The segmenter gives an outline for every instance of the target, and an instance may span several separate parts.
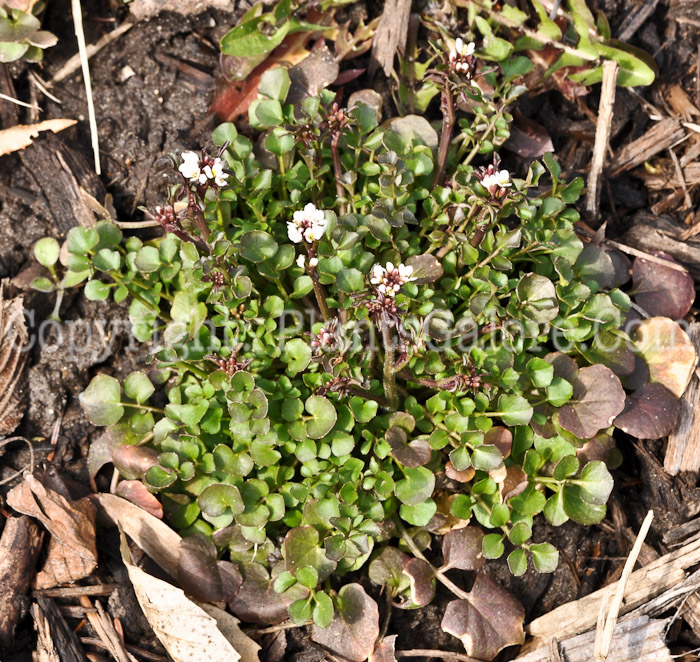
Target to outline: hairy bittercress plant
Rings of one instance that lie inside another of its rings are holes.
[[[491,94],[483,95],[475,71],[478,48],[459,42],[428,74],[441,91],[444,120],[440,137],[425,118],[410,115],[379,124],[376,109],[360,103],[341,109],[330,91],[289,104],[290,78],[282,68],[266,73],[250,110],[250,124],[261,133],[257,148],[230,123],[215,129],[216,156],[186,152],[176,160],[183,181],[151,216],[166,232],[155,239],[125,238],[115,224],[101,221],[94,229],[74,228],[67,237],[69,283],[84,279],[88,299],[127,301],[136,339],[153,344],[153,366],[124,380],[98,374],[81,397],[92,422],[112,427],[120,442],[111,452],[115,466],[126,479],[139,479],[162,502],[168,521],[184,534],[205,534],[242,566],[245,576],[267,577],[284,596],[296,623],[312,619],[324,628],[332,619],[340,578],[373,560],[369,574],[405,607],[427,603],[434,578],[461,594],[443,573],[450,568],[477,569],[484,560],[506,554],[513,574],[523,574],[530,562],[541,572],[553,572],[559,555],[553,542],[532,540],[533,518],[540,513],[554,526],[571,519],[586,525],[601,521],[613,481],[591,444],[610,450],[613,422],[626,401],[610,352],[594,343],[602,335],[616,337],[630,299],[599,276],[604,250],[581,243],[574,230],[581,179],[565,184],[551,154],[520,177],[501,168],[492,151],[508,137],[509,106],[522,90],[496,70],[486,74]],[[433,535],[445,535],[445,566],[437,570],[421,555]],[[415,554],[422,565],[407,565],[404,551]]]

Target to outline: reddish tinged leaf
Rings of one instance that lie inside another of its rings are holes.
[[[452,530],[443,537],[442,548],[444,567],[455,568],[463,570],[479,570],[485,565],[485,559],[482,552],[482,546],[484,534],[479,528],[469,526],[464,528]]]
[[[430,461],[432,453],[432,449],[427,441],[418,439],[407,444],[407,433],[403,428],[396,426],[391,426],[386,433],[386,440],[389,444],[391,448],[391,455],[399,462],[406,467],[410,468],[414,468],[425,465]]]
[[[405,263],[414,269],[413,274],[416,284],[424,284],[434,282],[438,280],[442,277],[444,270],[440,262],[432,255],[425,254],[409,257]]]
[[[431,567],[426,561],[416,558],[412,558],[406,563],[403,571],[409,578],[410,582],[411,600],[415,605],[424,606],[430,603],[435,595],[435,580],[433,571]]]
[[[630,281],[632,277],[632,264],[625,254],[618,250],[615,249],[605,250],[612,261],[615,272],[614,287],[619,287]]]
[[[674,428],[678,420],[680,409],[680,400],[660,383],[648,383],[627,398],[625,409],[614,421],[616,427],[631,435],[640,439],[659,439],[668,435]]]
[[[443,630],[461,639],[468,655],[483,660],[491,660],[503,649],[509,646],[523,643],[525,637],[523,628],[524,610],[521,604],[509,593],[498,585],[488,575],[478,574],[472,590],[468,595],[468,599],[454,600],[447,605],[441,625]]]
[[[358,583],[344,585],[338,593],[335,613],[333,619],[327,628],[321,628],[314,624],[312,630],[312,639],[336,654],[353,662],[364,662],[373,653],[379,632],[379,616],[377,604]]]
[[[562,378],[569,382],[573,383],[578,374],[579,368],[578,364],[569,356],[561,352],[553,352],[545,355],[545,360],[554,366],[554,376]]]
[[[554,147],[546,128],[537,122],[526,117],[516,108],[513,112],[514,121],[510,128],[510,137],[504,145],[505,148],[517,154],[522,157],[530,159],[537,159],[547,152],[554,152]]]
[[[561,426],[581,439],[587,439],[591,438],[602,429],[609,427],[615,418],[623,409],[625,405],[625,394],[619,379],[609,368],[601,365],[594,365],[589,367],[581,368],[576,379],[573,384],[573,395],[571,400],[558,411],[558,418]]]
[[[138,446],[123,444],[114,447],[112,453],[112,460],[115,466],[124,477],[131,480],[142,478],[148,469],[158,463],[158,458],[159,454],[155,449],[143,446]]]
[[[288,70],[291,85],[286,99],[287,103],[296,105],[301,103],[305,98],[316,96],[326,87],[335,81],[339,72],[339,66],[334,57],[326,45],[325,40],[319,40],[308,56],[304,58]]]
[[[695,299],[694,281],[687,271],[682,271],[639,257],[634,260],[633,267],[633,297],[636,303],[651,315],[667,317],[674,319],[682,319],[689,311]],[[674,264],[678,264],[671,256],[660,251],[654,251],[652,254]]]
[[[529,483],[529,479],[526,473],[517,465],[512,465],[506,468],[506,476],[501,486],[501,492],[504,500],[512,498],[523,492],[527,487]]]
[[[599,434],[592,439],[586,442],[581,448],[577,449],[576,454],[582,466],[593,461],[600,461],[605,462],[611,469],[610,461],[612,454],[616,447],[614,438],[607,434]],[[615,419],[614,424],[617,426],[618,421],[622,413]]]
[[[240,589],[229,603],[232,612],[244,622],[266,625],[271,625],[279,623],[289,618],[288,606],[299,599],[305,599],[308,595],[308,590],[298,583],[283,593],[278,593],[274,590],[273,581],[263,565],[252,562],[241,564],[241,571],[243,582]]]
[[[456,470],[453,465],[451,461],[448,460],[446,464],[445,472],[448,477],[453,480],[464,483],[471,481],[475,474],[475,469],[472,467],[467,468],[466,470],[460,471]]]
[[[101,468],[105,465],[113,461],[113,454],[116,447],[124,443],[125,436],[124,432],[117,428],[109,427],[94,442],[90,444],[87,462],[90,476],[94,478]]]
[[[229,562],[217,561],[217,550],[211,539],[202,534],[196,534],[182,539],[180,544],[177,576],[178,584],[185,593],[203,602],[231,602],[241,586],[243,580],[240,572],[236,566]]]
[[[405,578],[403,570],[410,557],[396,548],[386,546],[380,553],[370,564],[368,573],[371,581],[380,586],[387,586],[399,590],[405,586]]]
[[[34,583],[37,589],[51,588],[61,584],[73,582],[90,575],[98,563],[95,538],[95,506],[85,499],[74,502],[47,488],[34,475],[27,475],[24,481],[11,490],[7,496],[7,504],[17,511],[35,518],[52,534],[49,540],[46,560]]]
[[[390,635],[385,637],[377,643],[374,650],[370,655],[367,662],[396,662],[395,649],[395,643],[398,635]]]
[[[344,85],[358,78],[366,72],[366,68],[360,68],[358,69],[347,69],[342,71],[336,78],[333,82],[334,85],[339,86]]]
[[[680,397],[686,389],[697,363],[698,357],[694,346],[685,332],[677,322],[664,317],[655,317],[643,320],[631,336],[639,352],[646,362],[649,369],[650,381],[662,384],[676,396]]]
[[[485,433],[484,438],[484,445],[493,445],[497,447],[504,459],[510,455],[512,447],[513,439],[512,432],[507,428],[503,426],[495,426]]]
[[[161,504],[158,500],[145,486],[140,480],[127,480],[118,482],[116,494],[128,500],[159,519],[163,519],[163,509]]]

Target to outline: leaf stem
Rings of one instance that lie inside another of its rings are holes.
[[[381,331],[384,348],[384,359],[383,372],[384,390],[390,409],[394,411],[398,408],[398,395],[396,387],[396,374],[394,369],[395,357],[394,345],[389,326],[385,323],[381,323]]]

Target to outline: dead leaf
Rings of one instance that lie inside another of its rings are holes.
[[[205,612],[215,619],[219,629],[240,655],[242,662],[257,662],[261,648],[258,644],[241,630],[239,626],[240,622],[237,618],[225,611],[213,605],[204,603],[197,603]]]
[[[37,124],[29,125],[16,125],[6,129],[0,130],[0,156],[6,155],[23,149],[31,144],[41,131],[52,131],[56,133],[76,124],[78,120],[64,119],[54,119],[43,121]]]
[[[176,579],[178,571],[180,536],[166,524],[141,508],[118,496],[103,493],[93,495],[89,498],[98,503],[110,519],[124,530],[127,535],[153,560],[172,577]]]
[[[337,597],[337,608],[332,620],[327,628],[321,628],[316,625],[312,626],[312,640],[352,662],[364,662],[374,650],[376,641],[379,634],[379,616],[377,604],[371,597],[367,595],[363,587],[356,583],[344,585],[339,591]]]
[[[154,633],[175,662],[252,662],[257,659],[257,654],[245,660],[219,628],[216,619],[201,606],[187,598],[182,590],[148,574],[132,563],[125,535],[122,530],[121,535],[121,553],[138,601]],[[249,654],[253,649],[249,643],[245,649]],[[231,620],[227,619],[227,626],[231,626]]]
[[[652,317],[641,322],[637,328],[631,335],[633,342],[649,368],[650,381],[662,384],[677,397],[680,398],[687,386],[698,361],[697,353],[693,344],[681,326],[673,320],[663,317]]]
[[[396,662],[395,649],[395,643],[398,635],[391,635],[385,637],[380,641],[377,644],[373,652],[369,657],[367,662]]]
[[[23,300],[19,297],[5,301],[3,297],[3,290],[0,286],[0,436],[10,435],[19,424],[24,414],[26,403],[24,387],[26,378],[26,363],[27,353],[25,349],[28,342],[28,335],[25,322]]]
[[[291,84],[285,103],[296,105],[301,104],[305,98],[316,96],[326,87],[335,81],[339,72],[339,66],[334,57],[326,45],[322,39],[309,55],[288,70]]]
[[[468,655],[483,660],[491,660],[505,647],[516,644],[522,644],[525,637],[523,628],[524,610],[520,602],[487,575],[479,573],[467,599],[454,600],[447,605],[441,625],[443,630],[461,639]]]
[[[176,12],[183,15],[190,15],[199,14],[209,9],[217,9],[227,11],[231,11],[231,5],[230,0],[132,0],[129,5],[130,11],[134,19],[139,20],[143,20],[151,18],[165,11],[169,11]]]
[[[236,565],[230,562],[217,560],[217,549],[211,539],[201,534],[195,534],[181,540],[177,581],[180,587],[190,596],[204,602],[231,602],[242,584],[242,576]]]
[[[545,127],[537,122],[526,117],[516,108],[513,111],[514,122],[511,126],[511,134],[509,139],[504,143],[504,147],[524,158],[533,159],[539,158],[547,152],[554,152],[554,147],[551,139]]]
[[[116,494],[128,500],[159,519],[163,519],[163,509],[161,504],[158,500],[145,486],[140,480],[125,480],[119,482],[116,489]]]
[[[46,561],[35,579],[34,586],[38,589],[51,588],[58,585],[76,581],[90,575],[98,563],[95,539],[95,509],[93,504],[87,500],[69,502],[66,498],[47,488],[32,474],[26,476],[24,481],[10,491],[7,496],[7,504],[17,511],[35,518],[51,533],[48,545]]]

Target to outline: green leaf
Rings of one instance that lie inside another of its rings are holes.
[[[404,504],[400,506],[399,514],[402,519],[413,526],[423,527],[427,525],[433,517],[437,511],[437,505],[433,499],[429,499],[419,504],[412,506]]]
[[[365,285],[363,273],[355,268],[342,268],[337,274],[336,279],[336,283],[339,290],[347,293],[358,292],[364,289]]]
[[[35,243],[34,248],[34,255],[39,263],[46,267],[53,267],[59,259],[60,247],[56,239],[49,237],[44,237]]]
[[[541,573],[551,573],[555,571],[558,565],[559,553],[557,549],[550,543],[545,542],[541,543],[530,544],[529,550],[531,553],[536,570]]]
[[[84,287],[84,293],[87,299],[93,301],[104,301],[109,297],[110,287],[109,285],[97,280],[89,280]]]
[[[99,236],[96,230],[92,229],[87,229],[81,226],[72,227],[67,236],[67,247],[69,252],[79,255],[86,255],[99,243]]]
[[[508,566],[511,572],[515,576],[522,576],[527,570],[527,559],[526,552],[520,548],[514,550],[508,555],[507,560]]]
[[[402,503],[411,506],[416,506],[422,503],[432,496],[435,485],[435,474],[427,468],[422,467],[408,468],[404,469],[405,478],[395,483],[395,495]]]
[[[42,292],[52,292],[55,288],[55,283],[49,279],[45,277],[38,277],[33,279],[30,283],[30,287],[35,290]]]
[[[492,534],[487,534],[483,539],[482,548],[484,557],[488,559],[496,559],[501,557],[505,550],[503,542],[503,535],[494,533]]]
[[[308,413],[312,416],[312,420],[306,421],[306,433],[312,439],[320,439],[327,435],[333,428],[337,420],[337,412],[335,406],[326,398],[322,396],[312,395],[305,401],[305,407]]]
[[[519,395],[510,395],[504,394],[499,399],[498,403],[501,418],[506,425],[526,425],[530,422],[533,413],[533,409],[529,402],[523,397]]]
[[[303,340],[299,338],[293,338],[285,343],[283,352],[281,356],[281,360],[286,363],[289,371],[293,373],[298,373],[306,369],[310,362],[312,355],[312,351],[309,345]]]
[[[79,395],[80,402],[89,420],[95,425],[113,425],[120,420],[124,412],[124,408],[121,404],[121,388],[119,382],[111,376],[100,374],[93,378],[84,392]]]
[[[127,396],[135,400],[139,403],[143,403],[147,401],[150,396],[154,393],[155,388],[145,373],[136,371],[129,374],[124,383],[124,391]]]
[[[291,83],[287,70],[281,67],[269,69],[262,75],[258,88],[258,94],[265,96],[271,99],[275,99],[282,103],[285,100]]]
[[[641,51],[621,42],[610,40],[605,43],[595,43],[595,48],[602,57],[616,61],[620,67],[617,80],[619,86],[626,87],[647,86],[654,83],[656,66],[652,58]]]
[[[314,595],[314,600],[315,604],[313,609],[312,616],[315,625],[321,628],[327,628],[331,623],[334,613],[334,607],[331,598],[324,592],[319,592]]]
[[[327,558],[325,551],[320,546],[320,537],[318,531],[310,526],[293,527],[286,535],[284,541],[284,557],[287,570],[298,578],[298,573],[302,568],[311,567],[316,571],[318,582],[323,582],[333,571],[336,567],[336,563]]]
[[[604,462],[600,461],[593,461],[586,464],[581,473],[580,479],[576,481],[580,488],[580,497],[586,503],[592,505],[604,505],[607,501],[614,485],[613,479]]]
[[[277,253],[278,245],[272,236],[265,232],[258,230],[254,230],[242,235],[240,242],[240,253],[243,258],[255,263],[259,263],[271,258]]]
[[[143,246],[137,253],[134,260],[134,264],[138,270],[147,273],[157,272],[161,265],[159,250],[153,246]]]

